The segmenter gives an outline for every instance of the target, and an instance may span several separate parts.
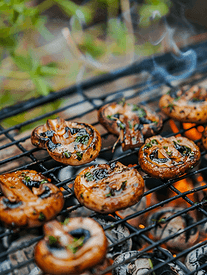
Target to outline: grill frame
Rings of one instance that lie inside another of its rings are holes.
[[[144,99],[141,103],[146,104],[152,104],[154,100],[157,102],[162,93],[160,92],[150,99],[150,95],[165,88],[175,88],[181,85],[193,85],[201,82],[207,79],[207,55],[205,54],[207,47],[207,42],[202,42],[195,45],[191,45],[181,50],[184,52],[190,49],[197,53],[197,65],[196,70],[192,76],[175,84],[170,83],[167,79],[161,75],[156,74],[155,66],[164,68],[169,73],[173,75],[182,74],[186,69],[186,65],[184,61],[176,62],[170,53],[160,55],[154,58],[144,59],[143,61],[135,63],[127,67],[90,79],[61,91],[51,93],[47,96],[29,100],[5,108],[0,111],[0,121],[4,122],[5,119],[16,115],[23,112],[28,112],[32,109],[55,101],[60,98],[65,99],[77,93],[82,99],[77,102],[70,103],[54,111],[33,118],[17,125],[5,129],[0,124],[0,137],[2,136],[9,140],[6,144],[0,146],[0,152],[14,145],[21,153],[15,155],[0,161],[0,167],[6,164],[25,157],[31,160],[26,164],[20,165],[11,171],[19,169],[31,169],[32,166],[38,167],[38,171],[51,178],[56,185],[65,189],[64,194],[67,201],[74,196],[73,190],[68,187],[69,183],[73,182],[74,177],[61,181],[57,176],[57,172],[64,168],[64,165],[57,163],[52,168],[48,168],[45,164],[52,159],[47,156],[40,159],[36,158],[34,154],[42,150],[35,148],[27,150],[23,143],[30,139],[30,135],[17,139],[12,135],[13,131],[18,131],[23,127],[44,118],[46,122],[47,117],[53,115],[69,110],[82,104],[88,103],[90,107],[86,110],[65,119],[74,120],[83,118],[97,110],[106,103],[114,101],[114,97],[120,97],[124,95],[127,100],[148,96],[148,101]],[[207,221],[207,212],[202,207],[205,202],[200,202],[196,204],[186,196],[205,189],[205,186],[199,186],[183,193],[172,185],[178,181],[178,179],[173,179],[165,182],[161,185],[155,187],[145,192],[144,196],[154,193],[166,187],[177,195],[160,202],[123,219],[122,219],[114,213],[116,220],[115,225],[122,224],[129,228],[131,233],[129,237],[122,239],[120,243],[124,242],[128,238],[136,237],[145,240],[149,245],[140,251],[140,255],[154,248],[158,249],[165,255],[166,253],[160,245],[165,241],[161,240],[156,242],[152,240],[147,236],[147,232],[157,225],[148,226],[143,229],[135,228],[126,222],[132,218],[151,211],[169,202],[182,197],[190,207],[185,209],[183,213],[196,209],[206,217],[194,224],[186,228],[185,231]],[[104,94],[100,96],[89,96],[93,88],[101,88],[106,84],[121,80],[125,77],[134,75],[138,76],[143,73],[147,73],[147,83],[145,79],[137,84],[116,90],[109,94]],[[0,252],[0,259],[6,257],[13,252],[20,250],[37,242],[42,237],[40,236],[10,251]],[[190,248],[172,257],[146,274],[152,273],[158,268],[169,262],[175,261],[190,252],[193,248]],[[109,160],[109,163],[116,160],[123,161],[130,156],[137,155],[138,148],[125,152],[120,156]],[[2,272],[1,274],[7,274],[30,264],[34,259],[29,259]],[[186,178],[193,177],[200,173],[204,172],[207,168],[203,167],[179,177],[180,180]],[[65,215],[82,206],[75,204],[61,211],[60,215]],[[13,230],[8,230],[0,234],[0,239],[16,234]],[[111,151],[113,144],[101,149],[100,156]],[[179,134],[184,134],[185,130],[180,128],[179,132],[166,134],[161,131],[161,136],[167,136]],[[104,274],[112,269],[111,266],[99,274]],[[101,138],[105,139],[111,134],[103,133]],[[128,95],[126,94],[133,89],[138,91]],[[164,118],[164,125],[167,125],[169,118]],[[100,125],[97,120],[92,125],[96,127]],[[207,151],[203,151],[201,159],[205,157]],[[180,214],[180,212],[167,219],[169,220]],[[202,243],[198,243],[197,246],[207,243],[207,239]],[[185,270],[187,275],[194,274]],[[111,226],[106,226],[103,230],[107,230]],[[149,176],[144,176],[145,180],[149,179]],[[139,164],[134,167],[140,169]],[[200,267],[207,267],[207,263]],[[114,246],[116,244],[112,244],[109,248]],[[90,216],[95,217],[95,213]],[[201,142],[198,139],[196,143]],[[159,109],[154,110],[159,112]]]

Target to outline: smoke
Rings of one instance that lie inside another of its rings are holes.
[[[171,54],[172,58],[176,65],[180,63],[184,64],[184,67],[180,75],[172,75],[168,72],[166,68],[162,66],[162,67],[157,64],[153,56],[153,63],[154,67],[151,72],[151,75],[172,87],[171,82],[174,81],[178,81],[189,77],[195,72],[197,65],[197,55],[194,50],[190,49],[184,52],[180,50],[175,41],[174,37],[176,33],[177,28],[176,27],[176,21],[173,27],[173,22],[171,22],[172,26],[169,25],[166,16],[161,17],[160,11],[154,11],[151,16],[152,28],[149,34],[149,41],[153,46],[160,44],[161,42],[165,45],[167,49]],[[184,15],[184,5],[182,4],[180,9],[179,26],[182,21],[181,28],[183,28],[185,36],[189,36],[195,33],[192,26],[187,20]],[[153,21],[158,17],[160,17],[159,23],[153,24]],[[158,30],[162,29],[162,33],[158,34]],[[148,85],[152,81],[148,80]],[[185,40],[185,37],[182,38]],[[171,17],[174,18],[174,16]]]
[[[135,1],[122,0],[121,14],[114,18],[108,18],[107,22],[104,22],[105,27],[91,28],[87,28],[84,15],[81,11],[76,12],[76,17],[72,17],[70,21],[70,28],[64,29],[63,34],[67,41],[71,51],[83,65],[77,77],[77,84],[84,78],[84,73],[89,69],[95,72],[112,72],[117,69],[130,65],[135,61],[139,61],[142,57],[142,52],[138,50],[147,43],[151,44],[153,49],[162,45],[162,53],[167,51],[171,53],[172,59],[176,65],[180,63],[184,69],[180,75],[171,75],[166,66],[157,64],[154,57],[156,52],[150,54],[147,58],[152,59],[153,66],[150,71],[151,76],[147,83],[150,84],[152,78],[156,78],[171,86],[171,82],[184,79],[192,75],[195,71],[197,64],[197,57],[196,52],[191,49],[182,52],[178,45],[178,38],[179,38],[184,46],[187,41],[188,37],[195,33],[193,26],[188,21],[185,17],[185,5],[184,0],[173,2],[172,13],[162,15],[164,12],[154,8],[149,11],[144,6],[146,13],[139,14],[140,5]],[[94,55],[89,51],[81,51],[86,48],[85,41],[89,44],[86,45],[94,49]],[[180,29],[183,29],[182,38],[178,37],[177,33],[181,33]],[[107,27],[111,27],[113,31],[108,33]],[[86,39],[88,33],[91,40]],[[105,48],[105,52],[103,54],[103,44]],[[75,33],[76,38],[72,37]],[[99,51],[102,56],[97,54]],[[104,31],[101,33],[98,31]]]

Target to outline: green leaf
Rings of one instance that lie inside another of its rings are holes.
[[[36,87],[39,94],[45,96],[49,94],[51,89],[50,88],[49,84],[46,81],[43,77],[32,77],[32,80]]]
[[[14,54],[11,55],[11,56],[16,65],[18,66],[20,70],[26,71],[30,71],[32,67],[31,61],[29,57],[30,56],[22,56]]]
[[[51,76],[58,75],[59,70],[56,68],[48,66],[42,66],[40,69],[40,74],[44,76]]]
[[[59,6],[60,7],[62,8],[63,12],[64,12],[68,15],[71,16],[76,14],[76,12],[79,8],[79,6],[73,2],[72,1],[62,0],[54,0],[54,2],[56,2]]]

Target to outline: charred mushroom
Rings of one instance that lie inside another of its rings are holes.
[[[90,124],[73,122],[66,121],[61,118],[52,120],[48,119],[45,125],[37,126],[33,131],[31,136],[31,140],[32,144],[40,148],[46,149],[51,157],[56,160],[56,161],[75,166],[83,164],[90,162],[95,159],[98,155],[101,149],[101,137],[98,131]]]

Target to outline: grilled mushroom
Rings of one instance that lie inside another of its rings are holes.
[[[207,93],[206,89],[196,86],[192,86],[189,90],[185,91],[183,89],[175,91],[170,91],[166,94],[162,96],[159,102],[159,105],[163,113],[172,118],[181,122],[200,123],[207,123]]]
[[[37,265],[46,273],[58,275],[79,274],[103,261],[105,257],[107,249],[107,240],[104,231],[100,225],[91,218],[76,218],[66,219],[62,224],[54,220],[44,225],[45,237],[36,245],[34,253]]]
[[[52,120],[48,119],[45,125],[37,126],[33,131],[31,136],[31,140],[32,144],[40,148],[46,149],[51,157],[56,160],[56,161],[75,166],[83,164],[90,162],[95,159],[98,155],[100,151],[101,147],[101,138],[99,132],[91,125],[84,123],[70,122],[60,118]]]
[[[144,106],[140,106],[135,104],[128,104],[124,101],[120,101],[122,102],[107,104],[98,110],[98,118],[101,124],[110,132],[118,136],[119,136],[122,146],[123,151],[127,150],[132,148],[141,146],[144,142],[144,137],[148,137],[157,134],[161,130],[162,124],[162,118]]]
[[[166,221],[166,219],[178,213],[184,209],[182,208],[165,207],[165,208],[159,210],[153,213],[149,216],[147,221],[148,225],[157,224],[150,232],[150,237],[156,241],[167,237],[171,237],[166,243],[167,247],[174,251],[180,251],[186,249],[190,247],[197,241],[199,234],[197,227],[193,227],[192,229],[187,230],[182,233],[183,230],[187,227],[194,224],[196,220],[193,214],[186,213],[182,213],[178,216],[173,217],[170,221]],[[178,236],[173,237],[173,235],[180,232]]]
[[[192,141],[187,138],[183,137],[177,137],[164,138],[160,136],[154,136],[146,140],[144,145],[140,148],[138,156],[140,166],[146,173],[153,177],[163,179],[170,179],[183,174],[197,165],[200,159],[200,151],[198,146]]]
[[[82,170],[76,178],[74,184],[74,190],[76,197],[81,204],[88,208],[96,211],[102,213],[111,213],[118,210],[126,208],[138,202],[142,196],[144,191],[144,180],[135,168],[129,168],[118,162],[114,162],[109,165],[105,164],[93,165]]]
[[[59,188],[54,185],[50,183],[50,179],[48,179],[41,174],[33,170],[23,170],[15,172],[2,175],[0,175],[0,184],[1,190],[3,194],[0,198],[0,219],[5,225],[15,227],[24,227],[22,226],[33,227],[39,226],[47,221],[53,218],[60,212],[63,207],[64,203],[63,195]]]

